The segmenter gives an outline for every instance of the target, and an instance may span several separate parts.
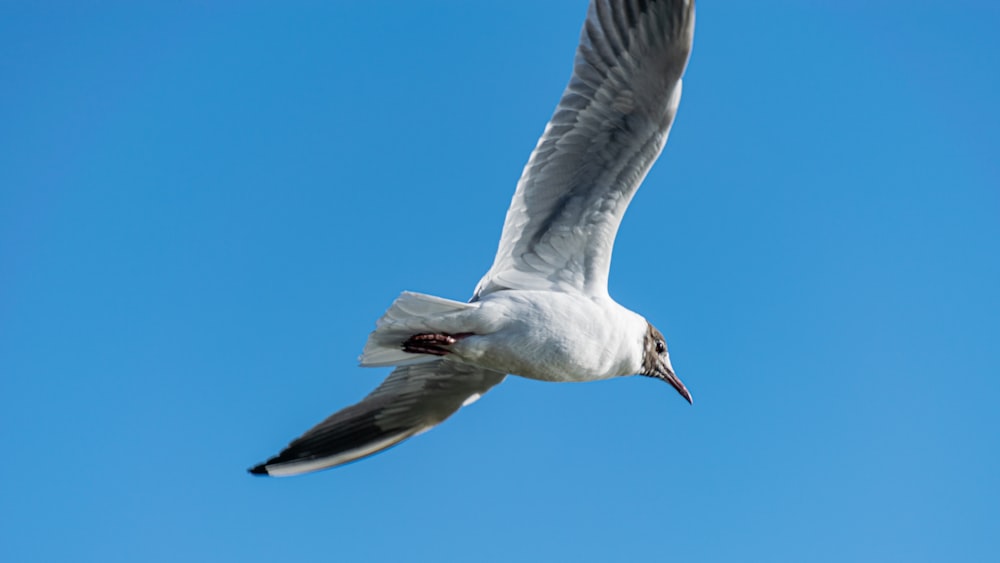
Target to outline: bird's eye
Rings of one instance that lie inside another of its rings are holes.
[[[655,347],[657,354],[662,354],[666,352],[666,346],[663,340],[657,340],[655,344]]]

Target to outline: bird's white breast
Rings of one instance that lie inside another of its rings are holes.
[[[463,360],[486,368],[540,380],[557,381],[587,381],[637,373],[641,367],[646,321],[640,316],[622,307],[609,298],[597,299],[588,296],[547,291],[506,290],[485,296],[475,314],[478,334],[464,339],[453,347],[453,352]]]

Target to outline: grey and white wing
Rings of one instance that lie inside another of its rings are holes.
[[[694,0],[592,0],[583,28],[571,79],[522,174],[506,217],[495,261],[478,286],[474,298],[503,289],[547,289],[605,296],[612,249],[622,216],[643,178],[664,147],[680,98],[682,77],[693,42]]]
[[[358,403],[338,411],[292,442],[276,456],[250,469],[250,473],[274,476],[295,475],[341,465],[379,452],[439,424],[463,406],[472,402],[504,379],[505,374],[443,359],[429,363],[399,367],[377,388]]]

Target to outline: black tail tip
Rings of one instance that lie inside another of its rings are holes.
[[[267,475],[269,474],[266,468],[265,464],[260,464],[247,470],[249,474],[258,475]]]

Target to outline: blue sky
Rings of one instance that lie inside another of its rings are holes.
[[[387,371],[356,368],[356,358],[376,318],[404,288],[464,300],[490,263],[514,184],[567,80],[586,1],[452,2],[423,3],[140,3],[3,3],[0,7],[0,408],[4,462],[0,466],[0,559],[7,561],[544,561],[991,561],[1000,549],[1000,380],[997,320],[1000,316],[999,9],[995,3],[702,2],[681,107],[669,144],[633,202],[618,238],[609,289],[621,303],[644,314],[667,335],[675,367],[696,398],[690,407],[668,386],[645,378],[560,386],[513,378],[438,428],[382,455],[342,468],[294,479],[255,479],[244,472],[335,409],[360,399]]]

